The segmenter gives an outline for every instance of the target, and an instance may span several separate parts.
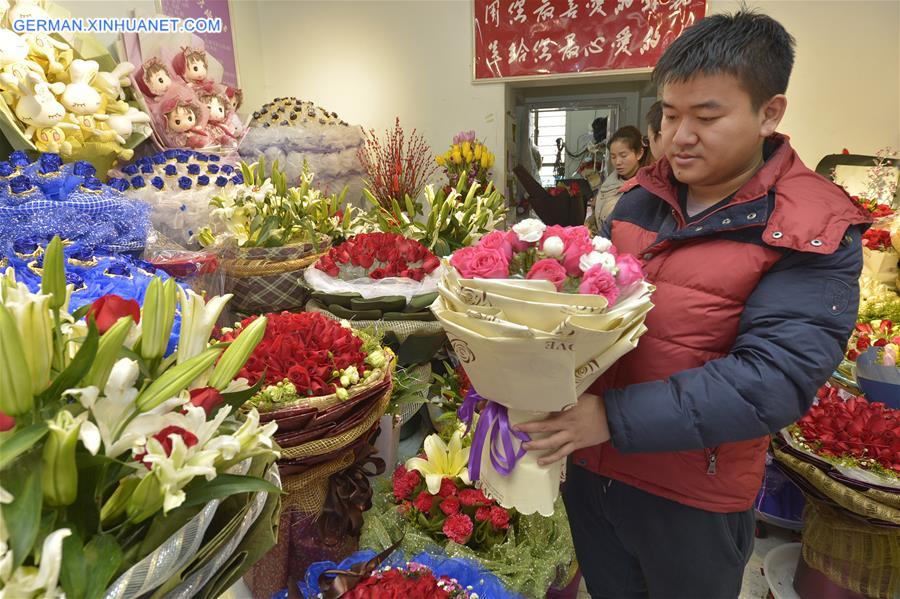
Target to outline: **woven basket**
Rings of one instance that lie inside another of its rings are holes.
[[[221,264],[225,272],[225,292],[235,294],[231,304],[234,310],[248,314],[302,309],[309,293],[303,285],[303,270],[319,258],[322,245],[317,249],[311,242],[273,248],[228,249],[222,255]]]

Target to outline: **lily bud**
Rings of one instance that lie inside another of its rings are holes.
[[[247,326],[229,346],[223,354],[211,376],[208,385],[221,391],[225,389],[244,365],[265,334],[267,319],[263,317],[259,317]]]
[[[142,323],[141,354],[145,359],[157,359],[163,357],[167,348],[175,316],[177,286],[174,279],[169,279],[164,283],[156,277],[148,286],[141,318]]]
[[[219,348],[211,348],[183,363],[170,368],[154,381],[137,397],[136,402],[137,407],[140,412],[150,411],[165,401],[174,397],[187,388],[197,377],[214,364],[216,360],[223,351]]]
[[[129,476],[119,481],[119,485],[114,492],[102,507],[100,515],[101,523],[104,527],[109,527],[117,523],[126,512],[126,506],[141,480],[138,476]]]
[[[31,411],[33,404],[32,384],[28,367],[24,357],[23,343],[13,318],[7,307],[0,302],[0,411],[14,417]]]
[[[100,389],[104,389],[114,364],[118,360],[120,352],[124,345],[126,339],[132,328],[134,321],[130,315],[121,318],[100,337],[98,349],[94,360],[83,382],[83,386],[94,386]]]
[[[62,242],[58,236],[54,236],[46,248],[43,263],[43,272],[41,290],[43,294],[51,296],[50,305],[51,309],[58,310],[65,304],[67,298],[64,255]]]
[[[49,309],[51,297],[47,295],[29,294],[20,297],[19,301],[11,301],[6,304],[17,323],[23,345],[25,362],[27,363],[32,386],[32,394],[37,395],[49,385],[51,368],[53,357],[53,326]]]
[[[48,421],[49,433],[43,449],[42,488],[44,499],[47,505],[58,507],[67,506],[74,502],[77,496],[78,474],[75,458],[75,452],[80,430],[82,423],[76,420],[71,413],[65,410],[61,410],[54,420]]]
[[[126,512],[129,520],[133,523],[139,523],[152,517],[158,513],[163,507],[164,503],[164,492],[158,478],[152,472],[141,479],[126,503]]]

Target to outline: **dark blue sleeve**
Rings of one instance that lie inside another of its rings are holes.
[[[714,447],[722,444],[766,436],[799,419],[809,408],[818,388],[825,382],[842,358],[846,342],[856,321],[859,298],[858,280],[862,266],[861,229],[853,226],[836,252],[830,255],[791,252],[781,259],[762,279],[747,301],[740,322],[738,335],[730,353],[699,368],[683,371],[666,380],[644,383],[606,392],[604,398],[613,445],[622,452],[676,451]]]

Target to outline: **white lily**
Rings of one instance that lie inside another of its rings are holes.
[[[264,454],[272,454],[276,459],[280,457],[280,453],[275,449],[272,437],[277,429],[277,422],[272,421],[260,427],[259,415],[255,407],[246,416],[245,420],[234,434],[234,438],[239,442],[240,450],[237,460]]]
[[[214,326],[226,304],[231,299],[232,294],[214,297],[207,303],[202,296],[189,289],[185,290],[179,287],[179,302],[181,306],[181,325],[178,346],[176,352],[176,363],[180,364],[193,357],[200,354],[207,346]]]
[[[143,461],[151,465],[151,469],[147,476],[153,476],[157,478],[164,498],[163,503],[164,513],[174,509],[182,504],[186,497],[183,488],[196,477],[202,476],[211,481],[217,474],[215,466],[219,453],[213,449],[198,449],[199,444],[189,448],[179,434],[174,433],[169,435],[171,446],[171,453],[167,455],[166,450],[160,441],[152,437],[148,440]]]
[[[427,459],[416,457],[409,459],[405,465],[408,470],[416,470],[424,477],[429,493],[435,494],[439,492],[443,478],[460,478],[464,484],[470,484],[467,466],[470,449],[462,447],[462,434],[455,430],[448,445],[436,434],[429,435],[424,442],[424,447]]]
[[[43,599],[64,598],[66,594],[57,586],[62,562],[62,547],[63,539],[71,535],[71,530],[64,528],[50,533],[43,542],[39,568],[31,566],[21,566],[13,572],[6,573],[11,565],[12,554],[4,542],[0,542],[0,577],[5,585],[0,592],[0,599],[12,599],[31,598],[37,596]]]

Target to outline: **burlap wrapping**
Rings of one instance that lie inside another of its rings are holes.
[[[869,525],[847,516],[839,510],[833,509],[816,500],[808,500],[804,511],[803,556],[809,566],[823,573],[832,581],[844,588],[860,593],[865,596],[882,599],[896,599],[900,594],[900,529]]]
[[[303,270],[319,258],[322,245],[316,247],[309,243],[304,243],[272,248],[230,248],[223,251],[221,262],[225,272],[225,291],[234,295],[231,305],[234,310],[244,313],[276,312],[284,310],[301,309],[305,303],[308,295],[303,283]]]
[[[348,450],[332,461],[324,463],[298,475],[284,476],[283,481],[283,489],[286,495],[283,501],[284,508],[295,508],[305,514],[319,515],[324,505],[328,489],[329,480],[332,475],[349,467],[354,461],[354,450]]]
[[[850,486],[831,477],[820,468],[786,451],[773,444],[773,451],[777,461],[804,492],[807,502],[804,514],[803,557],[811,567],[823,573],[836,584],[869,597],[896,599],[900,594],[900,494],[859,485]]]
[[[373,426],[384,414],[390,401],[393,388],[389,386],[381,399],[373,408],[367,417],[356,426],[344,432],[331,437],[312,441],[292,447],[282,448],[282,459],[295,460],[333,452],[348,446]],[[287,482],[284,487],[287,489]]]

